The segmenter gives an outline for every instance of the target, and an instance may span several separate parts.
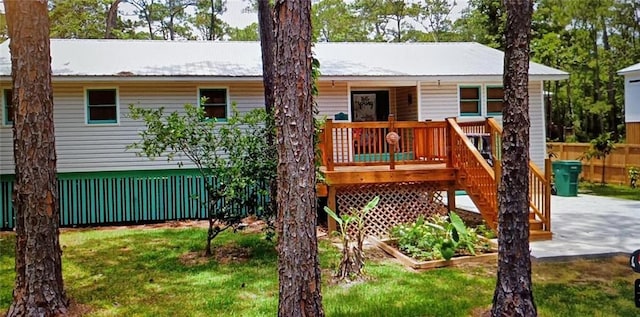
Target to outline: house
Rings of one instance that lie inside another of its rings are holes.
[[[626,142],[629,144],[640,144],[640,63],[639,63],[618,71],[618,74],[623,75],[625,79],[625,113],[626,135]]]
[[[201,215],[201,210],[185,197],[158,195],[150,198],[148,191],[185,192],[203,190],[192,179],[184,176],[190,173],[188,169],[176,170],[175,163],[138,157],[124,148],[135,141],[142,124],[127,117],[129,104],[145,107],[164,106],[168,111],[179,110],[186,103],[196,104],[204,96],[209,97],[205,109],[209,115],[224,119],[229,113],[232,102],[241,111],[263,106],[262,68],[259,42],[142,41],[124,40],[73,40],[51,39],[56,144],[61,191],[62,225],[161,220]],[[490,144],[488,131],[479,128],[478,121],[484,128],[486,117],[493,117],[492,124],[499,126],[501,120],[503,52],[475,43],[316,43],[312,51],[320,62],[319,94],[317,101],[320,116],[329,117],[334,132],[323,134],[331,146],[331,162],[355,162],[356,166],[375,166],[370,157],[381,151],[371,148],[372,136],[379,138],[390,129],[373,133],[367,125],[396,120],[400,129],[409,122],[415,123],[415,134],[398,136],[406,143],[410,140],[417,144],[421,140],[433,142],[410,154],[413,159],[428,162],[437,156],[442,164],[452,165],[444,152],[452,142],[433,138],[435,126],[455,125],[470,135],[476,133],[475,142]],[[13,167],[10,113],[11,109],[11,69],[8,42],[0,44],[0,87],[2,98],[0,130],[0,227],[11,227],[10,202],[10,181]],[[568,73],[531,62],[529,87],[531,128],[531,159],[538,166],[543,167],[545,158],[545,119],[543,107],[543,81],[567,79]],[[382,166],[397,157],[385,144],[386,158]],[[459,167],[447,167],[456,169],[454,174],[448,172],[447,183],[457,178]],[[168,177],[169,184],[157,182]],[[443,121],[447,118],[457,118],[453,121]],[[442,137],[452,133],[442,132]]]

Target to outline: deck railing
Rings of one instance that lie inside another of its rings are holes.
[[[473,144],[468,135],[477,133],[481,134],[485,134],[485,124],[473,124],[468,122],[460,123],[451,118],[447,121],[450,127],[450,139],[452,151],[452,166],[459,169],[459,182],[463,184],[474,203],[480,210],[487,223],[494,229],[496,229],[497,223],[497,194],[495,176],[493,170],[487,161],[476,149],[477,145]]]
[[[544,231],[551,231],[551,224],[550,220],[551,214],[550,198],[551,192],[551,169],[550,162],[547,158],[543,172],[532,162],[529,163],[529,192],[530,210],[535,214],[535,218],[542,222]],[[492,140],[492,154],[495,158],[494,171],[497,181],[500,182],[501,170],[501,161],[502,157],[501,148],[501,142],[502,128],[494,119],[490,118],[487,121],[487,128]]]
[[[379,122],[334,122],[328,119],[320,133],[320,158],[327,171],[333,171],[336,166],[355,166],[388,165],[390,169],[394,169],[396,164],[419,164],[446,163],[448,159],[446,150],[447,138],[447,122],[433,122],[395,121],[391,115],[389,121]],[[399,137],[394,141],[390,135],[393,131]]]

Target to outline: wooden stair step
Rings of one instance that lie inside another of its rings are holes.
[[[540,230],[531,230],[530,228],[530,232],[529,239],[531,241],[538,241],[551,240],[553,235],[552,232]]]
[[[530,219],[529,224],[529,229],[532,230],[542,230],[543,228],[543,224],[541,221],[533,219]]]

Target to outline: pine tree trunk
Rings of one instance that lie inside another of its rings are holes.
[[[282,0],[276,2],[274,9],[275,51],[276,66],[275,85],[275,109],[278,162],[278,222],[277,226],[278,240],[279,302],[278,315],[287,317],[308,316],[324,316],[322,305],[320,272],[316,231],[316,215],[313,108],[311,75],[312,65],[310,12],[311,8],[310,0]]]
[[[532,293],[531,268],[529,245],[529,133],[530,122],[529,117],[528,75],[531,20],[533,5],[533,0],[505,0],[507,16],[505,61],[504,66],[504,87],[505,91],[503,115],[502,158],[502,176],[499,189],[499,224],[498,243],[499,247],[497,283],[493,301],[492,316],[536,316],[537,312]]]
[[[14,132],[15,182],[13,196],[16,213],[16,277],[12,303],[6,317],[23,316],[53,316],[66,314],[68,303],[64,292],[61,263],[61,251],[59,241],[59,211],[56,166],[55,139],[53,121],[53,99],[51,85],[51,76],[49,34],[49,23],[47,1],[4,1],[10,40],[13,84]]]
[[[269,114],[273,114],[273,109],[275,102],[275,86],[274,82],[275,70],[275,53],[274,49],[275,45],[274,34],[273,8],[270,4],[270,0],[258,0],[259,31],[260,35],[263,70],[263,81],[265,100],[265,109]],[[271,200],[270,203],[271,212],[277,211],[277,180],[271,180],[269,186]],[[271,149],[275,148],[275,130],[272,128],[267,131],[267,143]],[[274,125],[269,115],[267,125]]]

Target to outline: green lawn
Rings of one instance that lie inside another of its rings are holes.
[[[194,255],[202,249],[205,235],[205,229],[136,229],[68,231],[61,234],[61,240],[64,250],[64,274],[68,295],[89,310],[88,316],[275,316],[277,308],[277,256],[272,243],[264,240],[260,234],[224,233],[213,241],[226,256],[208,261]],[[495,284],[495,265],[476,265],[452,269],[440,269],[424,272],[413,272],[388,259],[377,258],[367,264],[368,281],[348,285],[336,285],[329,282],[329,274],[338,261],[338,252],[326,241],[321,241],[321,263],[324,275],[323,298],[327,316],[469,316],[473,311],[478,312],[490,305]],[[633,273],[626,265],[626,259],[535,264],[534,269],[535,297],[541,316],[632,316],[640,314],[633,304]],[[10,304],[13,279],[14,234],[0,232],[0,312],[4,312]]]
[[[640,200],[640,187],[634,189],[628,186],[617,185],[609,184],[601,185],[600,183],[580,182],[579,185],[579,192],[581,193],[602,196],[612,197],[624,199],[635,200]]]

